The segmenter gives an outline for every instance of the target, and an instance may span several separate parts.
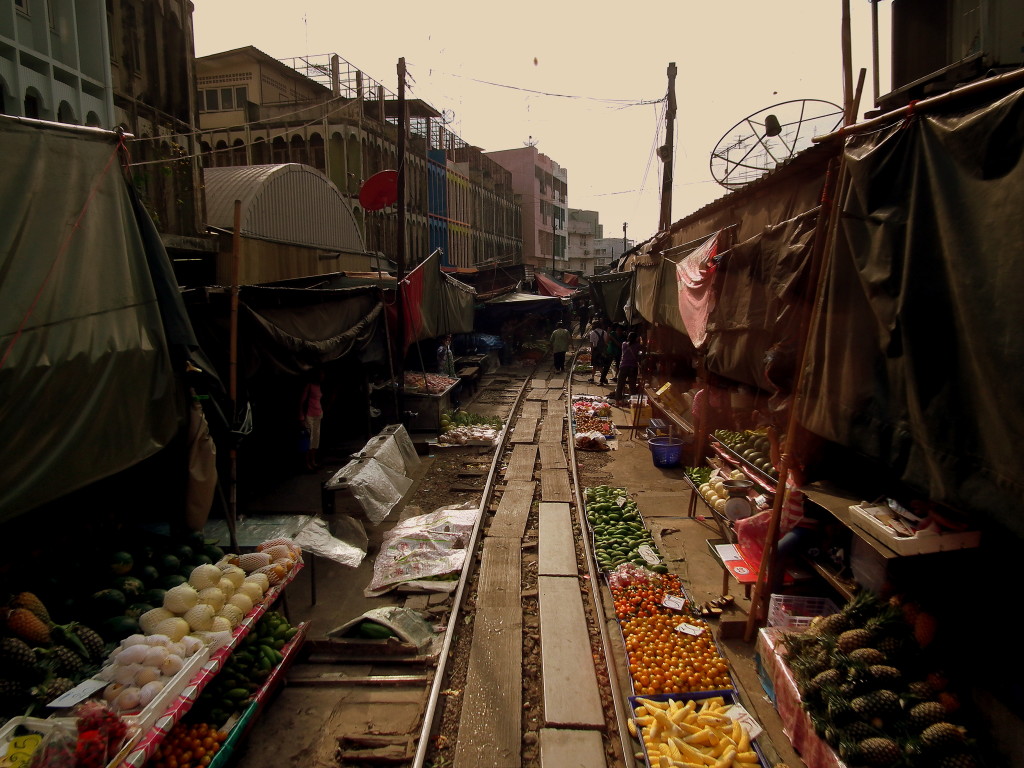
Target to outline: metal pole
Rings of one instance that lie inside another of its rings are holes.
[[[624,221],[623,226],[623,256],[628,249],[627,246],[627,229],[628,223]]]
[[[232,248],[231,292],[230,307],[229,370],[229,395],[231,403],[231,425],[234,429],[238,412],[237,372],[238,364],[238,331],[239,279],[241,240],[240,236],[241,218],[241,201],[236,199],[234,205]],[[237,448],[233,440],[229,455],[230,463],[230,476],[228,522],[231,546],[236,553],[238,548],[236,533],[237,509]]]

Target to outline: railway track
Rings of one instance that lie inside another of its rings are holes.
[[[480,514],[469,545],[470,556],[452,595],[411,597],[412,605],[427,612],[436,626],[443,627],[432,648],[424,650],[396,640],[326,639],[307,643],[308,653],[291,671],[286,692],[296,692],[323,716],[316,747],[309,750],[309,764],[352,766],[388,765],[439,768],[552,766],[568,764],[634,766],[633,745],[625,726],[628,716],[605,611],[599,592],[600,578],[580,516],[582,495],[568,417],[572,383],[545,366],[518,380],[504,372],[483,381],[470,410],[502,415],[506,425],[492,454],[479,496]],[[477,450],[466,463],[480,466],[486,460]]]

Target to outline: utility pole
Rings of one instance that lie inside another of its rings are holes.
[[[627,230],[628,222],[623,222],[623,256],[627,250]]]
[[[664,164],[659,231],[669,230],[671,224],[672,192],[673,180],[673,156],[674,152],[673,143],[674,121],[676,113],[675,82],[677,71],[675,62],[669,64],[667,72],[668,76],[668,85],[666,119],[666,142],[659,150],[659,154]]]
[[[404,358],[406,346],[405,329],[405,303],[402,296],[406,267],[406,166],[405,160],[407,121],[405,98],[406,64],[403,56],[397,64],[398,86],[399,127],[397,141],[398,168],[397,187],[397,213],[396,262],[397,266],[396,295],[396,312],[398,317],[397,338],[398,344],[397,353],[399,364],[397,409],[399,422],[403,419],[405,403],[404,390]]]

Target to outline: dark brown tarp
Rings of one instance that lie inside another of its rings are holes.
[[[708,316],[706,356],[708,369],[727,378],[771,391],[771,386],[765,377],[764,354],[775,343],[795,342],[799,323],[799,301],[803,291],[818,208],[788,221],[765,228],[764,232],[734,246],[722,256],[716,276],[716,303]]]
[[[65,130],[0,118],[0,208],[5,222],[0,234],[0,428],[5,460],[0,465],[0,520],[5,520],[125,469],[162,450],[175,436],[185,412],[172,365],[170,317],[174,312],[175,286],[163,291],[158,284],[172,272],[150,222],[140,220],[120,168],[114,134]],[[178,327],[191,335],[186,319]],[[173,299],[161,308],[161,296]]]
[[[615,323],[623,323],[628,322],[626,307],[631,303],[634,271],[630,271],[588,276],[590,294],[597,312]]]
[[[1021,398],[1024,388],[1024,275],[1021,260],[1024,227],[1024,97],[1023,90],[977,111],[955,116],[921,116],[879,132],[850,139],[846,151],[852,184],[842,203],[841,227],[828,271],[824,303],[814,325],[809,352],[810,385],[802,419],[809,429],[891,466],[903,480],[935,500],[990,517],[1021,536],[1024,532],[1020,501],[1024,493],[1024,463],[1019,459],[1024,420]]]

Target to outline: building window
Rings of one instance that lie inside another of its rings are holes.
[[[23,14],[27,16],[29,13],[28,0],[15,0],[14,4],[16,9]]]
[[[201,102],[205,104],[205,111],[224,111],[243,108],[247,100],[247,87],[243,87],[207,89],[202,92]]]

